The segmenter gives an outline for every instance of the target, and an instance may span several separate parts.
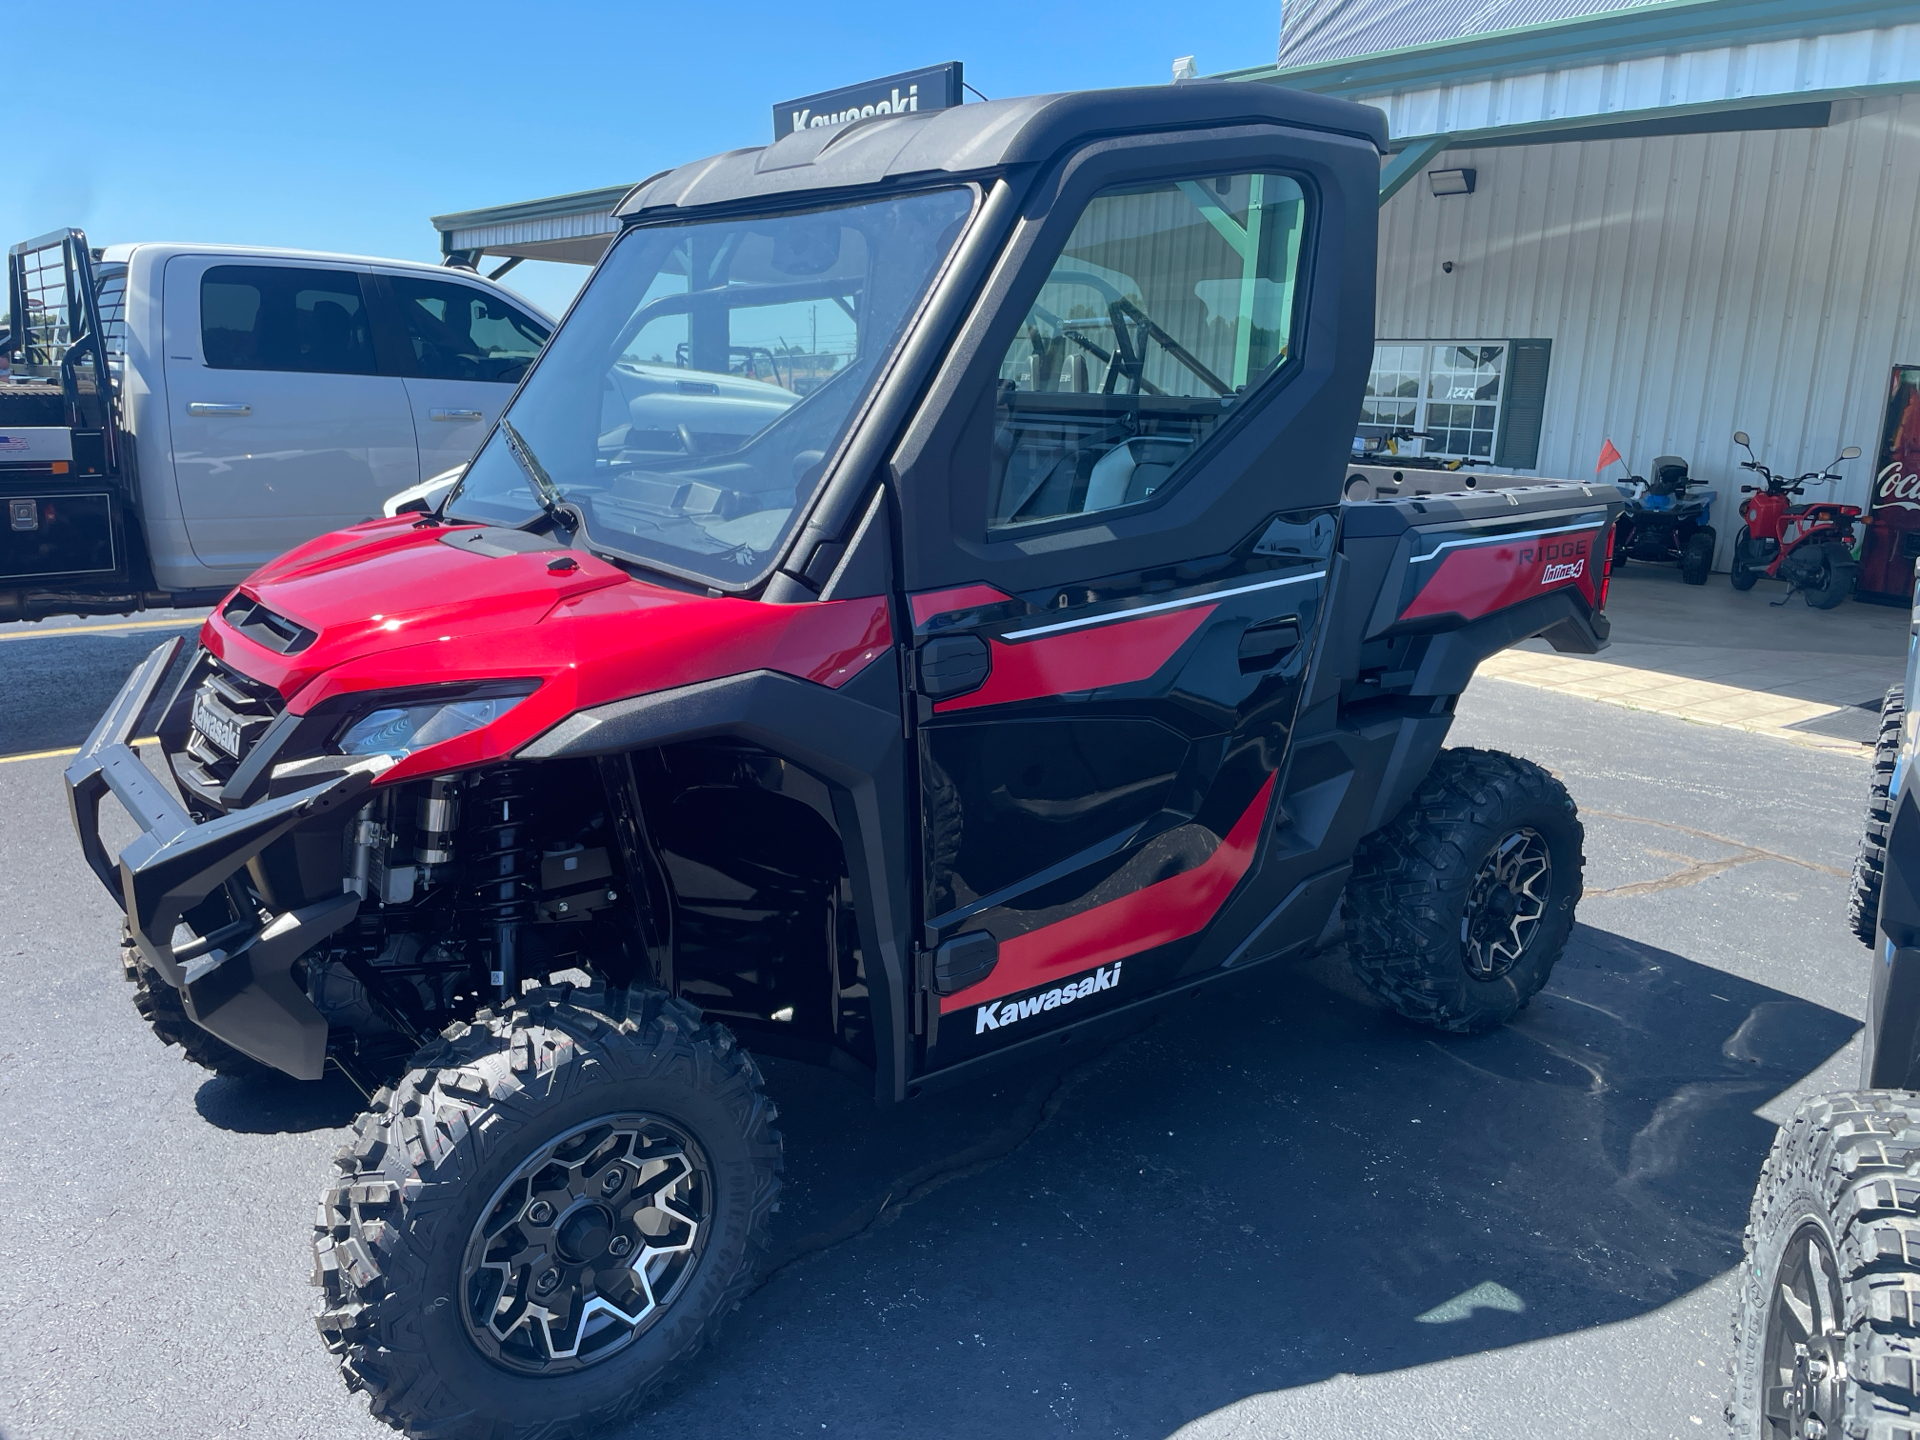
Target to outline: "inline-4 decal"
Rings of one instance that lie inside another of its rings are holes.
[[[1584,522],[1574,525],[1502,535],[1447,540],[1409,562],[1416,576],[1424,570],[1425,578],[1399,617],[1403,620],[1450,614],[1470,621],[1520,602],[1543,589],[1573,584],[1590,604],[1598,605],[1594,562],[1605,525]]]
[[[1004,1001],[997,1000],[977,1007],[975,1035],[1010,1026],[1041,1013],[1053,1010],[1118,986],[1123,962],[1115,961],[1112,965],[1099,967],[1091,974],[1032,995]]]

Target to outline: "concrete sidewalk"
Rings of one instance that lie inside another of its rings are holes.
[[[1908,626],[1906,609],[1848,601],[1831,611],[1814,611],[1797,595],[1781,606],[1785,584],[1762,579],[1749,593],[1735,592],[1721,573],[1699,588],[1684,585],[1676,568],[1631,564],[1614,572],[1606,609],[1613,624],[1613,644],[1596,657],[1560,655],[1539,640],[1494,656],[1481,666],[1481,673],[1571,695],[1772,737],[1815,748],[1859,754],[1873,741],[1880,699],[1904,674]]]

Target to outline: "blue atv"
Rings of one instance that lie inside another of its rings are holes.
[[[1690,585],[1704,585],[1711,570],[1717,536],[1709,521],[1716,493],[1690,474],[1686,460],[1670,455],[1654,458],[1652,479],[1636,475],[1615,483],[1628,500],[1627,509],[1614,528],[1611,558],[1616,571],[1629,559],[1652,563],[1679,563],[1683,580]]]

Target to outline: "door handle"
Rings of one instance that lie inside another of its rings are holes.
[[[461,423],[476,422],[484,418],[480,410],[435,408],[430,411],[430,420]]]
[[[1299,646],[1301,631],[1297,620],[1290,618],[1259,623],[1243,633],[1238,648],[1239,669],[1243,675],[1272,669]]]
[[[986,682],[992,666],[989,646],[978,636],[962,635],[936,638],[927,642],[917,658],[921,691],[931,699],[946,698],[977,690]]]
[[[251,415],[251,404],[239,403],[224,403],[190,402],[186,408],[190,417],[242,417]]]

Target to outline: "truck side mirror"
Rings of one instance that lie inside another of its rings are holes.
[[[1735,444],[1750,449],[1750,439],[1746,431],[1739,430],[1734,433],[1733,439]]]

